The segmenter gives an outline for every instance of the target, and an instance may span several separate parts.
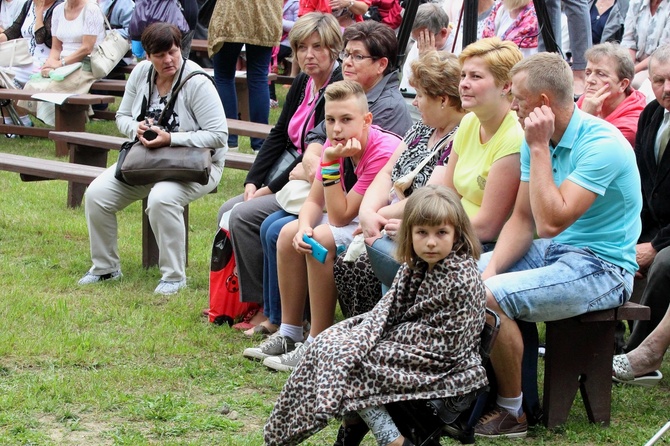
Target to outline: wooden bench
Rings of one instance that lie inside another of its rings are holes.
[[[543,409],[543,422],[547,428],[553,428],[566,422],[578,388],[579,388],[590,422],[609,425],[611,416],[612,365],[615,343],[615,328],[618,321],[631,320],[648,320],[650,316],[650,307],[628,302],[618,308],[588,313],[575,317],[546,323],[546,348],[544,378]]]
[[[36,181],[56,179],[66,180],[70,183],[89,184],[106,169],[102,167],[92,166],[35,158],[12,154],[0,153],[0,170],[20,173],[22,181]],[[147,206],[147,198],[142,200],[142,263],[145,268],[149,268],[158,264],[158,257],[159,253],[154,234],[145,211]],[[188,204],[184,209],[184,222],[186,229],[185,247],[186,261],[188,261]]]
[[[59,132],[53,131],[48,135],[51,140],[65,144],[68,149],[70,163],[107,168],[108,150],[119,150],[127,138],[95,134],[84,132]],[[255,159],[255,155],[232,152],[227,152],[225,159],[225,167],[244,170],[249,170]],[[69,181],[67,203],[68,207],[76,207],[80,206],[88,182]]]
[[[57,179],[68,181],[68,207],[80,206],[86,186],[90,183],[106,169],[106,164],[102,166],[82,164],[42,159],[4,153],[0,153],[0,170],[19,173],[22,181],[37,181]],[[159,253],[154,234],[145,211],[147,206],[147,198],[142,200],[142,263],[145,269],[158,264]],[[253,155],[234,153],[226,157],[226,166],[239,169],[248,169],[252,163]],[[185,251],[188,260],[188,204],[184,209],[184,223],[186,228]],[[124,138],[111,137],[106,144],[108,149],[103,149],[105,154],[104,160],[109,149],[118,149],[116,145],[112,146],[111,142],[123,142]],[[80,138],[87,141],[81,134],[76,132],[72,135],[67,132],[61,132],[61,141],[68,141],[68,135],[72,139]],[[99,153],[93,157],[97,162],[102,158]],[[79,154],[85,157],[84,150],[81,150]],[[71,151],[71,161],[76,158]],[[92,135],[99,138],[102,135]]]
[[[88,118],[88,114],[89,106],[97,104],[110,103],[114,102],[114,96],[89,94],[81,94],[68,97],[62,105],[55,104],[55,124],[54,129],[58,131],[72,131],[83,132]],[[0,133],[40,137],[47,138],[52,128],[25,127],[20,125],[5,124],[0,119]],[[17,89],[0,89],[0,100],[33,100],[32,95],[36,93]],[[68,153],[66,145],[60,142],[56,142],[56,156],[64,156]]]

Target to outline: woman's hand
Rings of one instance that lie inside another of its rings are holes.
[[[401,225],[401,219],[397,219],[393,218],[395,219],[389,219],[387,223],[384,227],[384,229],[386,233],[389,237],[390,238],[394,240],[397,235]]]
[[[145,147],[150,148],[156,148],[170,146],[171,144],[171,137],[170,133],[165,131],[159,127],[144,122],[139,124],[137,132],[138,139]],[[149,140],[144,137],[145,133],[150,129],[157,134],[156,138]]]
[[[375,212],[360,212],[359,215],[359,223],[360,221],[361,232],[366,239],[371,238],[377,238],[381,236],[381,229],[387,224],[388,220],[383,217]]]
[[[62,66],[62,64],[59,60],[55,60],[50,57],[44,64],[40,69],[40,70],[42,77],[48,78],[51,71],[57,68]]]
[[[310,181],[310,177],[308,173],[307,171],[306,173],[305,167],[302,162],[296,165],[292,170],[289,175],[289,180],[303,180]],[[312,179],[313,181],[313,176]]]
[[[272,194],[272,191],[266,186],[259,188],[255,193],[254,192],[253,198],[259,198],[259,197]]]
[[[592,94],[587,95],[585,94],[581,109],[586,112],[594,116],[600,117],[600,113],[602,112],[602,107],[604,102],[611,94],[610,85],[603,85],[599,90]]]
[[[243,197],[244,201],[248,201],[254,198],[254,195],[257,190],[257,187],[252,183],[247,183],[244,188],[244,192]]]

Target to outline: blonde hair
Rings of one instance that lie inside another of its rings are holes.
[[[460,65],[456,56],[451,53],[439,52],[435,50],[431,50],[423,55],[418,59],[411,63],[411,70],[410,85],[421,90],[425,94],[433,98],[444,96],[448,98],[448,103],[451,107],[456,108],[459,112],[463,111],[458,88],[460,77]]]
[[[396,257],[399,262],[407,263],[410,268],[414,268],[417,257],[413,247],[412,234],[412,228],[417,225],[436,226],[447,223],[453,226],[455,230],[454,239],[452,250],[459,254],[469,255],[478,260],[481,253],[481,245],[457,194],[452,190],[444,186],[438,185],[428,185],[414,191],[407,200],[404,211],[401,227],[397,237],[397,246]]]
[[[481,39],[469,45],[459,54],[459,60],[461,67],[467,59],[474,57],[479,57],[484,61],[495,80],[496,86],[500,87],[511,80],[510,69],[523,58],[522,54],[516,45],[510,41],[504,41],[497,37],[486,38]]]
[[[526,87],[529,92],[538,95],[543,93],[553,98],[557,106],[566,108],[574,106],[573,85],[573,77],[571,68],[565,60],[558,53],[541,52],[524,59],[515,65],[511,71],[511,77],[521,73],[526,73]]]
[[[367,98],[361,85],[357,82],[350,80],[343,80],[330,84],[325,91],[325,98],[327,102],[336,101],[343,101],[353,97],[359,102],[362,113],[366,113],[369,111],[368,107]]]
[[[329,50],[331,60],[337,60],[343,47],[343,40],[340,26],[337,20],[332,14],[326,14],[319,12],[310,12],[301,17],[297,20],[289,33],[289,42],[294,55],[298,53],[298,46],[303,42],[312,36],[313,33],[317,33],[320,38],[321,45]]]

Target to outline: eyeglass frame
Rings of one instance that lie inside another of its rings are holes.
[[[365,56],[360,54],[345,52],[347,51],[343,50],[339,53],[339,58],[341,62],[344,62],[347,58],[351,57],[353,62],[356,63],[360,63],[364,60],[367,59],[371,59],[375,61],[380,59],[380,57],[374,56]]]

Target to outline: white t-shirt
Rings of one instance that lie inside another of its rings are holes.
[[[82,10],[78,17],[73,20],[67,20],[64,16],[64,11],[65,3],[62,3],[55,7],[52,18],[52,35],[58,38],[62,43],[62,49],[61,56],[65,57],[76,51],[82,45],[82,39],[84,35],[96,35],[96,46],[103,41],[105,34],[105,29],[104,18],[100,9],[95,3],[88,3]]]
[[[32,74],[39,72],[40,67],[47,61],[51,49],[45,43],[37,44],[35,40],[35,23],[36,19],[34,2],[29,8],[21,28],[22,37],[30,39],[30,50],[33,57],[33,63],[24,66],[14,67],[15,79],[23,85],[27,82]],[[42,13],[46,16],[47,9]]]
[[[6,29],[13,24],[16,19],[21,11],[22,8],[27,0],[0,0],[0,27]]]

